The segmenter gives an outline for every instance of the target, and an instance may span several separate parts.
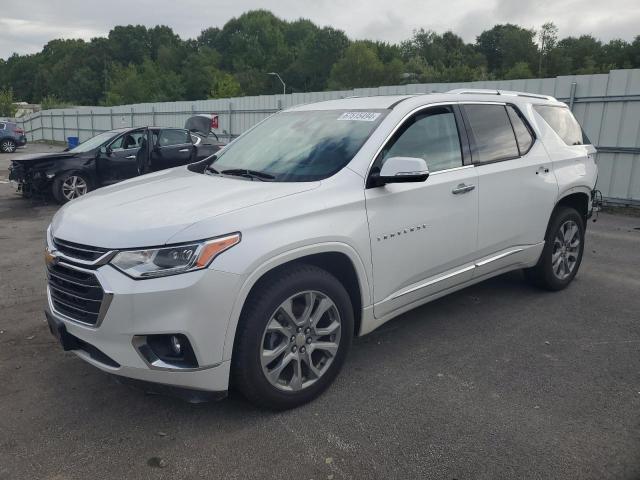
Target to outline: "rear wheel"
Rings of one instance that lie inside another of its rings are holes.
[[[299,265],[290,269],[260,288],[249,298],[238,327],[237,338],[232,364],[233,382],[246,398],[256,405],[276,410],[293,408],[316,398],[331,384],[344,363],[353,335],[353,311],[348,293],[337,279],[323,269],[309,265]]]
[[[545,246],[537,265],[532,268],[525,270],[525,275],[530,282],[539,287],[552,291],[564,289],[573,279],[577,273],[581,263],[584,247],[584,240],[585,226],[583,217],[574,209],[570,207],[559,207],[551,220],[545,240]]]
[[[54,197],[58,203],[63,204],[69,201],[84,195],[90,191],[90,184],[88,178],[81,174],[74,172],[69,172],[61,175],[56,178],[53,183],[53,193]]]
[[[0,150],[4,153],[12,153],[16,151],[17,145],[15,141],[11,139],[5,139],[0,142]]]

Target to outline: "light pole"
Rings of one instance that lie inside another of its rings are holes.
[[[283,94],[286,94],[286,85],[278,73],[274,72],[269,72],[268,75],[276,76],[280,81],[282,83],[283,89]]]

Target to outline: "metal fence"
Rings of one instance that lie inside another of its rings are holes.
[[[610,203],[640,204],[640,69],[614,70],[607,74],[564,76],[553,78],[455,83],[416,84],[336,91],[257,96],[187,102],[171,102],[110,107],[81,107],[43,111],[19,119],[30,141],[45,140],[66,141],[67,136],[77,136],[83,141],[100,132],[116,128],[152,125],[182,128],[188,116],[199,113],[214,113],[219,115],[219,132],[224,139],[234,138],[267,116],[281,109],[300,104],[354,96],[428,93],[445,91],[456,88],[482,88],[524,91],[552,95],[568,104],[599,151],[597,158],[599,173],[598,186]]]

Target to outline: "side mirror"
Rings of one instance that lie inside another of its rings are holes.
[[[428,178],[429,174],[428,168],[425,160],[417,157],[391,157],[385,161],[380,172],[371,177],[375,186],[381,186],[390,183],[424,182]]]
[[[100,155],[104,155],[108,156],[111,155],[112,151],[111,147],[107,146],[101,146],[98,151]]]

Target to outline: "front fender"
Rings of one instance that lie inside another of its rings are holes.
[[[368,306],[371,302],[371,291],[364,264],[356,250],[348,244],[340,242],[323,242],[296,248],[279,254],[263,262],[246,277],[237,295],[229,321],[225,337],[225,344],[223,354],[223,360],[229,360],[232,355],[236,330],[244,304],[254,285],[268,272],[281,265],[313,255],[323,253],[341,253],[347,256],[352,263],[357,275],[361,293],[362,306]]]

